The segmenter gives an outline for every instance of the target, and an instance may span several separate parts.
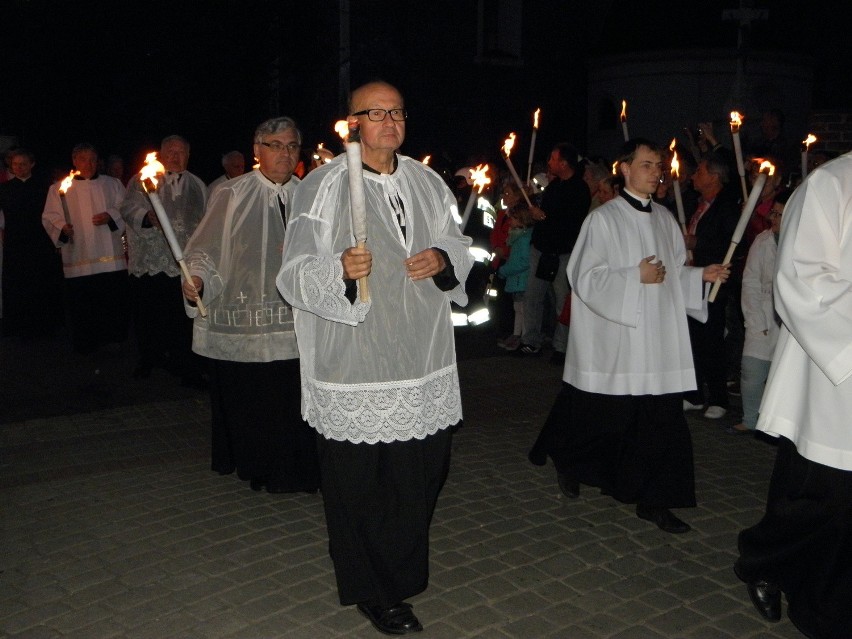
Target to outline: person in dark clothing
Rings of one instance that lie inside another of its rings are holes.
[[[2,280],[3,303],[3,334],[10,336],[31,337],[50,336],[61,323],[62,313],[62,264],[59,255],[42,226],[41,217],[49,186],[46,180],[33,173],[35,162],[34,154],[25,149],[18,149],[12,152],[10,160],[14,178],[0,185],[0,209],[5,219]],[[39,282],[35,288],[32,282]]]
[[[536,221],[532,234],[530,250],[530,268],[524,302],[525,325],[519,352],[524,355],[539,355],[544,339],[542,328],[545,300],[549,292],[553,292],[555,309],[558,315],[569,292],[566,270],[570,254],[590,207],[591,199],[589,189],[584,180],[576,149],[571,144],[561,143],[554,147],[548,160],[548,172],[552,177],[542,197],[540,206],[531,208],[532,217]],[[567,338],[567,329],[564,325],[557,323],[553,339],[556,360],[564,361]]]

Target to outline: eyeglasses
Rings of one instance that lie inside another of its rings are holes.
[[[407,118],[407,110],[398,108],[388,110],[384,109],[372,109],[364,110],[350,114],[357,116],[362,115],[366,115],[370,121],[377,122],[383,122],[388,114],[393,121],[405,121]]]
[[[279,153],[286,150],[290,154],[298,153],[302,145],[293,142],[285,144],[277,141],[271,142],[260,142],[260,144],[270,149],[274,152]]]

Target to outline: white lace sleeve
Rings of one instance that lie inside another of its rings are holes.
[[[300,269],[301,273],[300,284],[302,307],[327,320],[339,322],[354,326],[364,321],[370,308],[370,302],[362,302],[359,297],[352,304],[345,295],[346,286],[343,277],[343,269],[339,254],[332,258],[314,257],[303,262]]]

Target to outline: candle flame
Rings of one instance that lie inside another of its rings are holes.
[[[155,175],[163,175],[165,172],[165,167],[158,161],[156,152],[151,152],[146,155],[145,164],[140,172],[140,182],[149,179],[156,188],[158,182]]]
[[[502,148],[505,155],[508,158],[514,145],[516,136],[514,132],[510,132],[509,136],[504,142],[504,144]]]
[[[809,133],[806,138],[803,142],[804,147],[805,145],[805,150],[807,151],[810,145],[817,141],[817,137],[810,133]]]
[[[260,167],[259,159],[256,157],[254,157],[255,162],[256,163],[252,165],[252,169],[254,170],[258,170]]]
[[[470,176],[473,186],[477,188],[480,195],[486,186],[491,183],[491,179],[486,175],[489,167],[486,163],[485,165],[478,165],[475,169],[471,169]]]
[[[538,108],[537,109],[534,113],[534,120],[533,127],[536,129],[540,128],[539,127],[539,118],[541,110],[542,109]]]
[[[64,178],[60,184],[59,189],[58,189],[61,194],[65,194],[72,185],[74,176],[79,175],[81,171],[72,170],[67,177]]]
[[[679,178],[679,162],[677,157],[677,153],[675,149],[676,143],[676,138],[673,138],[669,148],[673,152],[673,156],[671,162],[671,172],[675,178]]]
[[[776,167],[770,162],[768,160],[764,160],[759,167],[759,172],[763,172],[764,169],[768,169],[767,173],[770,176],[774,175]]]
[[[626,105],[627,104],[626,100],[622,100],[622,110],[620,116],[620,121],[622,122],[626,121],[627,118]]]
[[[730,126],[731,124],[731,131],[735,133],[739,131],[739,129],[742,124],[742,117],[743,117],[740,113],[736,111],[732,111],[730,115],[731,121]]]
[[[612,173],[613,175],[617,175],[618,160],[612,163]]]
[[[349,126],[347,120],[338,120],[334,125],[334,130],[345,142],[349,134]]]
[[[423,164],[428,165],[431,159],[431,155],[427,155],[423,158],[422,162]]]

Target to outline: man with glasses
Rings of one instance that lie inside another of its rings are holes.
[[[199,376],[198,365],[193,359],[191,351],[191,325],[182,309],[180,270],[173,256],[137,173],[128,184],[127,193],[120,210],[127,225],[127,236],[132,308],[138,351],[138,360],[133,377],[148,378],[154,366],[165,368],[180,376],[185,384],[197,384]],[[159,196],[180,245],[184,246],[203,216],[207,197],[207,188],[201,179],[187,170],[191,146],[182,136],[172,135],[162,140],[158,157],[166,170],[158,189]]]
[[[293,175],[300,151],[301,135],[293,120],[285,116],[264,121],[256,130],[253,151],[259,162],[258,169],[223,183],[212,196],[205,216],[188,243],[185,254],[192,281],[183,283],[187,314],[194,318],[193,350],[207,359],[209,365],[212,418],[212,469],[224,475],[236,471],[239,478],[250,482],[251,489],[273,493],[318,491],[319,482],[315,434],[300,416],[299,361],[291,309],[278,292],[275,284],[292,196],[299,179]],[[199,292],[209,312],[206,318],[200,317],[194,303]]]
[[[330,545],[341,604],[354,605],[382,633],[405,634],[423,629],[406,600],[427,588],[429,523],[448,470],[452,428],[462,417],[450,304],[468,302],[463,286],[472,264],[468,250],[470,239],[462,235],[452,215],[457,209],[454,196],[438,174],[419,161],[397,153],[405,137],[407,115],[400,91],[385,82],[372,82],[355,90],[351,96],[349,121],[360,126],[366,206],[367,248],[354,248],[346,158],[341,156],[311,172],[297,190],[277,285],[294,308],[301,360],[303,415],[318,432],[322,487]],[[369,276],[369,301],[361,300],[357,279]]]

